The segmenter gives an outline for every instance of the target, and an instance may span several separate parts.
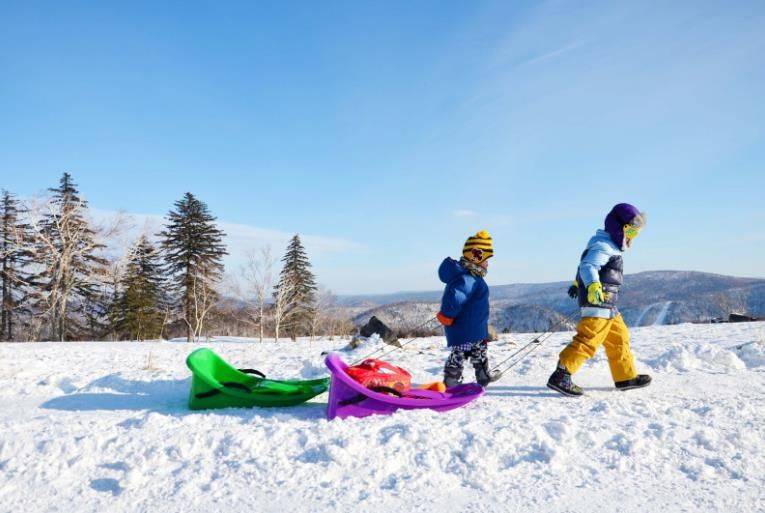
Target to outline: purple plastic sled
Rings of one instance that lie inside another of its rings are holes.
[[[362,385],[349,376],[346,371],[348,366],[337,353],[330,353],[326,358],[325,362],[331,373],[331,377],[327,415],[328,419],[352,417],[363,417],[375,414],[391,414],[399,409],[414,409],[427,408],[439,411],[445,411],[460,407],[481,396],[484,392],[484,388],[475,383],[461,385],[447,389],[444,393],[430,390],[413,389],[405,393],[400,398],[371,390]]]

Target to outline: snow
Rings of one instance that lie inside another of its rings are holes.
[[[428,411],[401,412],[389,417],[325,421],[325,394],[298,408],[190,412],[185,408],[190,378],[183,360],[196,345],[177,343],[0,343],[0,511],[155,512],[314,512],[405,511],[432,512],[555,511],[765,511],[765,323],[657,326],[632,329],[632,343],[640,369],[654,375],[652,387],[628,392],[614,391],[602,353],[575,377],[588,393],[581,399],[564,398],[543,387],[561,347],[572,334],[559,332],[468,407],[441,414]],[[207,344],[236,365],[257,368],[274,377],[313,377],[324,373],[321,352],[344,347],[348,341],[259,343],[244,339],[223,339]],[[417,381],[431,381],[439,375],[446,352],[442,338],[418,339],[385,358],[412,371]],[[497,362],[534,336],[518,334],[490,347],[490,356]],[[370,353],[370,343],[343,355],[350,362]]]
[[[664,325],[665,323],[671,307],[674,301],[665,301],[658,303],[653,303],[643,308],[634,323],[635,326],[640,326],[644,325],[644,320],[650,311],[659,309],[654,320],[648,324],[655,326]]]
[[[673,302],[671,301],[666,301],[662,306],[660,311],[657,316],[655,321],[654,321],[653,325],[662,325],[664,324],[670,308]]]

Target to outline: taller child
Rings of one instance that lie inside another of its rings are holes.
[[[452,349],[444,368],[444,384],[448,387],[455,386],[462,382],[462,376],[464,361],[470,359],[475,370],[476,382],[485,387],[492,381],[498,379],[499,375],[490,373],[487,354],[489,307],[489,289],[484,279],[488,269],[488,261],[493,255],[493,242],[488,232],[480,231],[465,242],[462,253],[462,258],[458,261],[448,257],[443,261],[438,270],[439,278],[446,284],[441,303],[441,309],[437,316],[438,320],[444,325],[447,344]]]
[[[556,370],[549,378],[547,386],[565,395],[580,396],[583,392],[581,388],[573,383],[571,377],[589,359],[593,357],[602,344],[605,348],[612,377],[618,389],[625,390],[647,386],[652,381],[649,375],[638,375],[631,350],[629,332],[616,306],[623,279],[623,252],[630,248],[634,239],[645,225],[645,215],[632,205],[623,203],[615,205],[605,219],[605,230],[598,230],[588,243],[581,257],[575,282],[568,291],[571,298],[577,298],[581,309],[581,319],[577,327],[577,332],[572,341],[560,354]]]

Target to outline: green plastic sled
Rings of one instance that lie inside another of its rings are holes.
[[[193,410],[235,407],[243,408],[256,407],[281,407],[301,404],[326,391],[329,385],[329,377],[313,380],[286,380],[282,381],[266,379],[265,375],[253,369],[236,369],[211,350],[207,348],[200,348],[191,353],[185,361],[192,373],[192,381],[189,399],[189,407]]]

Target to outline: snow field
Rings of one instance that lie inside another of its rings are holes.
[[[563,511],[765,511],[765,385],[765,323],[661,326],[634,329],[632,345],[641,371],[653,374],[654,382],[649,388],[627,392],[614,391],[603,352],[574,377],[588,394],[580,399],[563,398],[543,386],[569,333],[554,334],[539,350],[487,390],[487,394],[467,407],[441,414],[428,411],[406,411],[387,417],[325,421],[325,394],[298,408],[189,412],[186,405],[190,377],[184,363],[187,353],[199,346],[182,343],[72,343],[0,344],[0,511],[134,511],[235,512],[400,510],[424,512]],[[207,344],[236,366],[257,368],[276,378],[323,376],[322,351],[344,347],[345,341],[260,343],[239,339],[224,339]],[[411,371],[419,383],[439,377],[446,354],[442,338],[421,339],[385,358]],[[513,334],[514,345],[506,340],[490,346],[490,357],[497,362],[534,336]],[[370,346],[343,355],[348,362],[369,353]]]

